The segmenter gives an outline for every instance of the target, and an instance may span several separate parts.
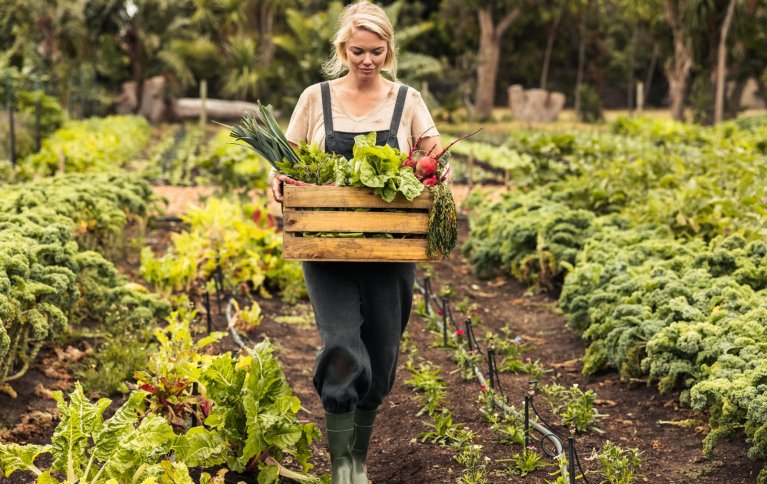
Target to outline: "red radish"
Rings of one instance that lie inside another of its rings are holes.
[[[422,182],[424,186],[433,186],[437,185],[439,179],[435,176],[431,176],[433,177],[425,178]]]
[[[438,159],[427,156],[420,159],[416,162],[416,169],[415,167],[416,176],[420,179],[428,178],[434,176],[436,172],[438,165]]]
[[[413,162],[413,155],[414,147],[411,146],[407,159],[403,162],[403,166],[410,166],[414,168],[416,176],[424,185],[431,186],[438,184],[438,174],[440,177],[443,173],[436,173],[445,167],[440,167],[439,161],[449,150],[454,144],[475,134],[483,129],[483,127],[469,134],[461,137],[460,137],[439,152],[433,155],[431,154],[437,146],[433,146],[427,154],[416,162]],[[415,142],[415,146],[418,146],[423,138],[422,134]],[[427,185],[426,180],[434,178],[434,183]]]

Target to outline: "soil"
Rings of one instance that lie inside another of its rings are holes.
[[[624,447],[636,447],[642,451],[642,475],[637,482],[666,483],[737,483],[754,482],[763,462],[748,459],[744,435],[720,443],[711,459],[703,455],[701,441],[707,432],[706,415],[678,407],[678,395],[661,396],[656,390],[641,383],[624,384],[615,372],[587,378],[581,375],[581,360],[586,345],[565,326],[565,318],[556,311],[556,300],[549,295],[529,295],[525,286],[505,277],[487,281],[476,280],[467,261],[456,250],[450,261],[434,265],[433,287],[437,289],[449,283],[455,291],[454,302],[466,298],[482,307],[482,325],[476,328],[477,336],[507,326],[533,349],[524,355],[540,362],[551,371],[542,378],[541,384],[555,380],[565,386],[575,384],[599,393],[598,410],[607,416],[598,423],[604,434],[593,432],[576,435],[576,447],[585,470],[598,467],[588,456],[608,438]],[[449,448],[418,441],[419,434],[427,429],[428,416],[416,417],[420,406],[412,389],[403,382],[410,377],[402,354],[395,387],[381,409],[372,439],[368,464],[370,477],[374,483],[439,483],[456,482],[462,471]],[[288,380],[304,405],[299,415],[323,428],[323,411],[312,384],[313,359],[321,344],[314,327],[309,301],[291,307],[276,299],[257,298],[264,315],[264,322],[245,336],[254,343],[267,336],[276,346],[276,353]],[[18,395],[15,399],[0,393],[0,437],[3,442],[42,443],[50,438],[56,423],[56,410],[47,390],[68,388],[72,382],[65,363],[87,347],[75,341],[69,350],[44,349],[38,363],[24,378],[12,385]],[[450,391],[446,404],[455,418],[476,433],[484,455],[489,458],[488,483],[546,482],[554,468],[553,464],[523,478],[503,473],[507,460],[522,451],[520,446],[501,443],[480,414],[476,398],[481,390],[477,381],[462,382],[448,351],[432,344],[442,338],[425,331],[425,322],[413,314],[408,329],[419,356],[440,366]],[[520,408],[530,383],[527,375],[501,374],[501,386],[513,404]],[[181,227],[170,222],[152,225],[145,242],[159,252],[169,243],[169,235]],[[329,472],[328,456],[321,441],[313,444],[315,473]],[[563,434],[542,395],[533,399],[543,418]],[[133,278],[139,261],[135,256],[123,259],[119,266]],[[697,420],[699,424],[687,429],[659,422]],[[226,482],[256,482],[255,477],[229,474]],[[2,482],[30,482],[32,477],[17,474]],[[217,348],[223,351],[237,348],[229,336]],[[214,329],[224,329],[224,314],[215,314]],[[589,474],[587,482],[600,482],[596,475]],[[425,270],[419,268],[418,277],[422,282]],[[468,234],[463,223],[461,241]]]

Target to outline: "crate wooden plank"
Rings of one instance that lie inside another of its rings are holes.
[[[357,232],[411,234],[426,234],[428,227],[428,213],[357,212],[351,211],[328,211],[294,210],[286,209],[283,213],[283,225],[285,231],[304,232]]]
[[[374,194],[372,189],[366,188],[339,187],[329,186],[301,186],[285,185],[283,208],[369,208],[373,209],[394,208],[422,209],[428,210],[432,203],[431,194],[426,188],[414,201],[408,201],[399,193],[393,202],[385,202],[378,196]]]
[[[366,261],[375,262],[413,262],[426,260],[426,239],[384,239],[362,238],[329,238],[291,237],[284,239],[283,258],[290,260],[353,261],[362,262]]]

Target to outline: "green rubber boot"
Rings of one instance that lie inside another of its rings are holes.
[[[377,412],[375,411],[369,411],[357,410],[354,414],[354,435],[352,440],[351,449],[353,464],[353,471],[352,484],[369,484],[367,473],[366,460],[371,436]]]
[[[332,470],[332,484],[353,484],[352,475],[353,465],[350,445],[354,434],[354,411],[341,414],[325,413],[328,439]]]

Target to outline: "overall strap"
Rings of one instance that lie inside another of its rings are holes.
[[[396,140],[401,119],[408,90],[408,86],[404,85],[400,86],[396,101],[393,115],[389,132],[389,142]]]
[[[326,139],[332,137],[334,133],[333,129],[332,110],[329,85],[328,80],[321,83],[321,91],[324,123]]]

